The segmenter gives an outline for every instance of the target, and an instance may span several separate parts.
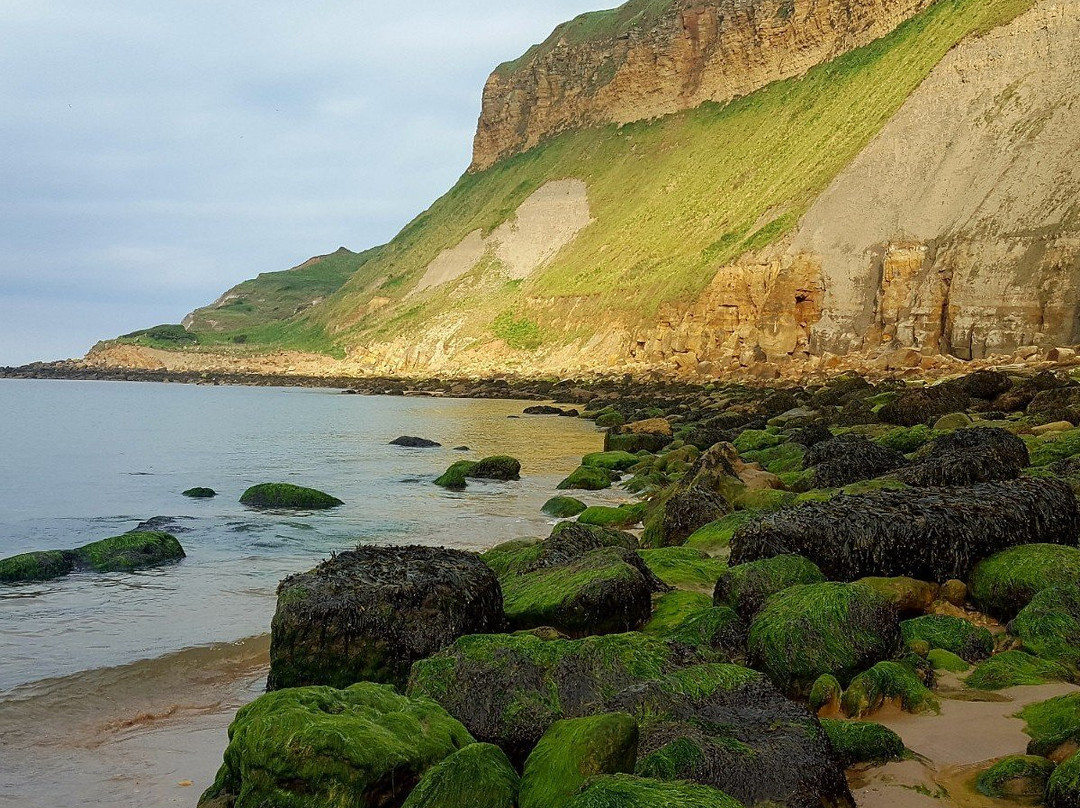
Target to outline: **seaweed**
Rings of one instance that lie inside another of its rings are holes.
[[[240,497],[240,503],[251,507],[311,510],[332,508],[344,504],[341,500],[318,490],[285,483],[266,483],[250,487]]]
[[[821,719],[821,725],[834,749],[846,768],[859,763],[881,764],[902,759],[907,751],[902,739],[893,731],[877,723],[865,721],[851,721],[836,719]]]
[[[1009,650],[995,655],[978,665],[965,681],[969,688],[992,691],[1022,685],[1040,685],[1052,681],[1069,681],[1071,676],[1068,670],[1053,662],[1037,658],[1021,651]]]
[[[1002,480],[1016,479],[1029,462],[1027,446],[1020,438],[1003,429],[988,427],[971,427],[946,434],[933,441],[926,456],[915,464],[899,470],[896,476],[908,485],[923,487],[955,486]]]
[[[795,584],[811,584],[825,582],[825,577],[817,566],[805,558],[795,555],[781,555],[729,568],[721,574],[715,585],[713,601],[716,606],[727,606],[733,609],[744,619],[750,619],[762,608],[768,597]]]
[[[972,571],[969,582],[969,593],[972,600],[982,611],[1002,619],[1012,618],[1040,592],[1050,588],[1074,585],[1080,578],[1080,548],[1059,544],[1033,543],[1004,549],[981,561]],[[1075,544],[1075,532],[1069,542]]]
[[[1046,789],[1047,782],[1055,767],[1053,762],[1043,757],[1030,755],[1013,755],[1000,760],[979,774],[975,780],[976,789],[983,795],[995,798],[1022,797],[1042,797]]]
[[[967,662],[977,662],[988,658],[994,650],[994,638],[988,630],[961,618],[934,614],[907,620],[901,623],[902,636],[907,643],[918,640],[926,641],[930,648],[942,649],[956,654]]]
[[[467,805],[471,808],[517,808],[517,796],[520,779],[504,752],[493,744],[472,743],[450,755],[426,771],[401,808],[460,808]]]
[[[905,711],[915,713],[940,711],[940,705],[915,672],[902,662],[883,661],[856,676],[845,691],[841,700],[841,706],[845,714],[854,718],[859,718],[879,710],[886,702],[895,701]]]
[[[814,485],[821,488],[840,487],[894,471],[905,464],[906,460],[900,452],[878,445],[859,435],[848,433],[816,444],[808,449],[803,460],[805,467],[814,469]]]

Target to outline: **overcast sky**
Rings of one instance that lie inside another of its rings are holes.
[[[492,68],[546,37],[556,23],[593,8],[615,5],[604,0],[416,0],[410,3],[325,2],[146,0],[0,0],[0,365],[79,356],[98,340],[162,322],[174,322],[237,282],[261,272],[284,269],[343,245],[356,250],[384,242],[452,185],[468,165],[483,83]]]

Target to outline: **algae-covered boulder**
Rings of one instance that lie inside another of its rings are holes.
[[[513,630],[550,626],[573,636],[631,631],[641,627],[651,614],[651,594],[664,588],[648,571],[643,562],[632,551],[610,547],[592,551],[569,563],[539,568],[523,574],[505,577],[502,581],[503,600],[506,617]]]
[[[956,673],[963,673],[970,670],[971,665],[954,653],[941,649],[931,649],[927,654],[926,658],[927,662],[934,671],[941,670]]]
[[[1009,650],[995,655],[978,665],[965,680],[968,687],[983,690],[995,690],[1024,685],[1040,685],[1052,681],[1069,681],[1072,677],[1069,670],[1054,662],[1038,658],[1017,650]]]
[[[664,641],[636,633],[592,636],[577,640],[565,639],[548,631],[504,635],[473,635],[460,638],[445,650],[414,664],[408,687],[410,696],[432,698],[463,723],[478,740],[499,744],[515,762],[522,762],[551,724],[560,719],[580,717],[603,711],[605,703],[625,689],[662,676],[676,669],[685,659]]]
[[[583,456],[581,466],[602,468],[612,471],[625,471],[641,462],[643,457],[624,451],[610,451],[593,453]]]
[[[435,485],[452,490],[463,490],[467,485],[467,478],[477,464],[473,461],[463,460],[451,464],[444,473],[434,480]]]
[[[1021,439],[1004,429],[987,427],[974,427],[959,430],[944,435],[932,441],[928,453],[919,462],[898,471],[897,477],[908,485],[926,487],[969,485],[983,482],[1016,479],[1029,462],[1027,446]]]
[[[724,497],[709,488],[699,485],[679,486],[663,499],[646,521],[642,542],[646,546],[656,547],[681,545],[698,529],[723,517],[731,512],[731,506]]]
[[[1041,591],[1055,587],[1075,585],[1080,579],[1080,548],[1055,544],[1028,544],[1003,550],[980,562],[973,570],[969,582],[969,594],[973,601],[982,610],[997,617],[1007,619],[1013,617]],[[1074,533],[1072,545],[1077,541]]]
[[[1080,693],[1074,692],[1023,707],[1017,716],[1025,722],[1025,733],[1031,737],[1026,752],[1030,754],[1060,759],[1059,751],[1067,751],[1070,755],[1080,741]]]
[[[817,566],[805,558],[795,555],[783,555],[731,567],[722,573],[716,583],[713,595],[713,603],[718,606],[729,606],[745,619],[750,619],[761,609],[768,597],[795,584],[811,584],[825,582],[825,577]]]
[[[541,511],[545,515],[560,519],[571,518],[581,513],[587,509],[586,504],[575,498],[564,496],[555,496],[550,499],[542,506]]]
[[[712,590],[717,580],[726,568],[726,564],[723,560],[710,557],[702,551],[687,547],[664,547],[662,548],[640,550],[639,554],[651,571],[665,583],[673,587],[703,592]]]
[[[946,650],[956,654],[968,662],[977,662],[988,658],[994,649],[994,640],[989,630],[961,618],[936,614],[923,616],[901,622],[901,632],[906,643],[920,640],[927,642],[931,649],[936,648]]]
[[[1049,778],[1055,767],[1053,762],[1043,757],[1031,755],[1012,755],[1001,760],[979,774],[975,780],[976,789],[985,796],[996,798],[1040,798],[1044,795]],[[1074,802],[1069,805],[1078,804]]]
[[[685,668],[636,688],[627,689],[614,700],[613,706],[637,716],[642,725],[636,774],[663,780],[688,780],[722,790],[745,805],[781,805],[790,808],[818,808],[823,805],[849,804],[850,796],[842,768],[816,718],[802,705],[785,699],[761,673],[736,665],[710,664]]]
[[[70,551],[76,569],[84,569],[100,572],[127,572],[176,562],[185,557],[185,552],[177,539],[171,534],[160,531],[135,531],[88,544]]]
[[[816,563],[827,577],[834,580],[902,576],[931,581],[966,578],[977,562],[1006,547],[1037,542],[1075,545],[1080,531],[1080,516],[1075,495],[1066,483],[1054,479],[1025,479],[940,489],[884,490],[857,496],[842,495],[828,501],[810,502],[774,513],[762,515],[737,530],[732,541],[731,564],[740,564],[785,553],[802,555]]]
[[[250,487],[240,497],[240,503],[254,508],[272,508],[310,510],[328,509],[344,504],[341,500],[326,493],[313,489],[286,483],[266,483]]]
[[[66,575],[74,570],[75,562],[70,553],[63,551],[37,551],[14,556],[0,560],[0,582],[11,583],[42,581],[48,580]]]
[[[1075,585],[1041,590],[1017,615],[1008,625],[1008,632],[1020,641],[1021,649],[1039,657],[1074,668],[1080,667],[1080,590]]]
[[[617,528],[628,528],[640,523],[646,514],[647,506],[644,502],[633,504],[623,504],[616,507],[604,506],[591,506],[579,514],[578,521],[584,524]]]
[[[217,493],[213,489],[205,487],[196,487],[182,491],[182,496],[195,499],[207,499],[216,497]]]
[[[631,533],[611,528],[574,522],[562,522],[554,526],[550,535],[543,543],[534,568],[546,567],[569,563],[594,550],[611,547],[633,550],[637,547],[636,537]]]
[[[911,667],[899,662],[883,661],[854,677],[842,697],[841,706],[845,714],[854,718],[859,718],[877,711],[887,703],[894,703],[905,711],[914,713],[937,712],[941,707],[930,691]]]
[[[869,586],[890,601],[901,615],[922,614],[934,601],[939,593],[939,587],[935,584],[903,576],[895,577],[874,577],[862,578],[858,582]]]
[[[594,466],[579,466],[566,478],[558,484],[557,490],[602,490],[610,487],[613,481],[612,473],[606,469]]]
[[[878,415],[882,422],[908,427],[929,423],[947,414],[965,410],[969,402],[969,394],[959,385],[945,383],[921,389],[911,389],[904,392],[880,408]]]
[[[828,583],[792,586],[770,597],[750,626],[748,649],[751,665],[768,674],[777,687],[789,694],[802,694],[807,692],[820,675],[830,673],[846,684],[858,672],[881,660],[889,659],[900,649],[901,641],[898,618],[891,604],[873,590],[862,584]]]
[[[748,627],[732,609],[725,607],[713,607],[708,596],[695,592],[677,590],[661,596],[655,603],[652,617],[642,630],[646,633],[692,649],[706,660],[733,662],[744,658]]]
[[[1058,765],[1048,779],[1044,800],[1045,808],[1076,808],[1080,803],[1080,752],[1077,752]]]
[[[503,751],[492,744],[473,743],[462,748],[428,769],[401,808],[461,808],[466,805],[472,808],[517,808],[517,796],[520,778]]]
[[[872,763],[878,765],[903,759],[906,750],[903,740],[895,732],[877,723],[866,721],[855,721],[836,719],[821,719],[821,725],[845,768],[861,763]]]
[[[864,437],[854,434],[844,434],[816,444],[808,449],[803,459],[804,466],[814,469],[814,485],[820,488],[841,487],[858,481],[870,479],[897,469],[906,462],[904,456],[899,452],[876,444]]]
[[[684,546],[701,550],[714,555],[719,553],[730,545],[731,540],[737,529],[754,517],[754,512],[742,510],[729,514],[698,529],[686,540]]]
[[[561,808],[568,803],[588,779],[601,775],[624,773],[632,774],[636,763],[638,744],[638,724],[634,718],[624,713],[603,713],[595,715],[555,722],[547,731],[529,756],[524,766],[519,794],[519,808]]]
[[[467,477],[474,479],[483,479],[503,481],[512,481],[520,479],[521,464],[517,459],[507,456],[491,456],[478,461],[467,473]]]
[[[594,779],[568,804],[566,808],[742,808],[741,804],[719,790],[686,782],[666,782],[627,775],[612,775]]]
[[[501,580],[503,576],[525,571],[534,565],[543,550],[543,543],[538,539],[516,539],[499,544],[479,555],[482,560]]]
[[[843,689],[838,680],[830,674],[823,674],[814,682],[808,697],[808,703],[811,709],[817,714],[833,714],[839,711]]]
[[[502,630],[504,623],[501,590],[495,574],[475,555],[456,550],[409,546],[366,546],[338,554],[311,571],[286,578],[279,584],[277,609],[273,619],[268,689],[276,689],[313,684],[326,684],[341,687],[363,680],[401,684],[406,680],[412,662],[441,650],[463,634]]]
[[[1080,423],[1080,386],[1069,386],[1043,390],[1035,395],[1026,408],[1026,414],[1037,417],[1043,422],[1067,421],[1075,424]]]
[[[462,725],[431,701],[409,699],[394,692],[393,687],[364,683],[340,691],[327,687],[296,688],[265,694],[239,711],[229,730],[229,744],[215,782],[203,795],[199,806],[254,808],[301,806],[308,808],[338,808],[399,806],[423,774],[433,765],[474,741]]]

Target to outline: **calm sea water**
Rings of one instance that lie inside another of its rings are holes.
[[[327,390],[0,380],[0,407],[5,425],[0,466],[0,557],[37,549],[67,548],[121,533],[152,517],[171,517],[188,556],[179,564],[131,574],[78,574],[41,584],[0,586],[0,805],[193,804],[202,783],[176,790],[188,762],[200,778],[217,765],[230,710],[255,694],[262,676],[276,584],[288,573],[309,569],[332,552],[362,543],[413,543],[481,549],[510,538],[546,535],[552,525],[538,510],[583,454],[601,449],[602,437],[592,424],[578,419],[522,416],[523,402],[348,396]],[[331,512],[277,513],[251,510],[237,503],[244,488],[267,480],[293,482],[329,491],[347,503]],[[473,483],[462,493],[443,491],[431,481],[453,461],[498,453],[517,456],[524,466],[520,483]],[[442,442],[444,448],[420,450],[388,446],[388,441],[406,433]],[[195,485],[214,488],[220,496],[207,502],[185,499],[180,492]],[[184,732],[159,733],[183,716]]]

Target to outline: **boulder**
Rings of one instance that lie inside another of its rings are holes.
[[[574,517],[586,510],[587,506],[582,502],[575,498],[564,496],[555,496],[550,499],[542,506],[541,511],[544,515],[562,519]]]
[[[729,568],[722,573],[716,583],[713,594],[713,603],[717,606],[729,606],[745,619],[750,619],[760,610],[771,595],[796,584],[811,584],[825,582],[825,577],[817,566],[803,557],[795,555],[782,555]]]
[[[611,472],[603,468],[597,467],[580,466],[556,486],[558,490],[602,490],[610,487],[613,481]]]
[[[646,521],[642,542],[646,546],[656,547],[682,545],[690,535],[702,527],[723,517],[731,512],[731,506],[723,496],[702,485],[683,486],[679,483],[659,504]]]
[[[263,806],[303,805],[307,808],[339,808],[345,805],[361,805],[372,808],[399,806],[428,769],[474,741],[463,726],[431,701],[416,701],[395,693],[392,687],[363,682],[341,691],[328,687],[295,688],[266,694],[240,710],[229,729],[229,742],[222,765],[212,786],[203,795],[198,804],[204,808],[259,808]]]
[[[646,503],[637,503],[633,504],[624,504],[616,507],[604,506],[591,506],[581,513],[578,518],[579,523],[620,529],[629,528],[640,523],[644,517],[648,507]]]
[[[519,808],[563,808],[590,778],[604,774],[633,773],[638,751],[638,724],[634,718],[624,713],[603,713],[595,715],[555,722],[542,737],[527,759],[523,769],[518,804]]]
[[[217,493],[213,489],[204,487],[197,487],[183,491],[182,495],[189,498],[198,499],[206,499],[216,497]]]
[[[723,559],[713,558],[702,551],[688,547],[665,547],[661,548],[640,550],[639,554],[651,571],[666,584],[678,588],[704,592],[713,590],[717,581],[727,566]]]
[[[1026,413],[1037,418],[1043,422],[1066,421],[1075,424],[1080,423],[1080,387],[1076,385],[1045,390],[1035,395],[1026,408]]]
[[[529,571],[572,563],[592,551],[610,547],[633,551],[637,546],[637,539],[630,533],[614,529],[575,522],[564,522],[556,524],[548,538],[541,543],[539,552],[531,565],[518,571]],[[632,558],[629,562],[640,568],[642,566]]]
[[[521,464],[517,459],[506,456],[491,456],[478,461],[465,475],[471,479],[482,479],[504,481],[514,481],[520,479]]]
[[[803,459],[804,466],[814,469],[814,485],[820,488],[841,487],[856,482],[869,479],[894,471],[905,464],[906,460],[900,452],[878,445],[859,435],[848,433],[816,444],[808,449]]]
[[[1038,657],[1058,663],[1074,669],[1080,669],[1080,589],[1072,585],[1040,590],[1008,625],[1008,633],[1019,640],[1021,649]]]
[[[51,580],[68,574],[75,569],[74,559],[68,551],[53,550],[55,551],[38,551],[17,555],[0,560],[0,583],[19,583]]]
[[[463,490],[467,485],[467,479],[476,466],[475,461],[458,461],[450,465],[447,470],[441,475],[435,479],[434,484],[451,490]]]
[[[835,714],[840,711],[840,701],[843,693],[843,689],[838,680],[830,674],[823,674],[816,680],[811,688],[808,698],[808,703],[811,709],[818,715]]]
[[[69,552],[76,570],[89,570],[97,572],[128,572],[177,562],[185,557],[185,552],[177,539],[170,534],[160,531],[135,531],[88,544]]]
[[[911,466],[898,470],[897,477],[908,485],[926,487],[966,485],[983,482],[1016,479],[1030,462],[1027,446],[1020,438],[1003,429],[987,427],[972,427],[943,435],[932,442],[925,457]]]
[[[502,630],[504,623],[501,588],[495,575],[476,555],[456,550],[411,546],[364,546],[335,555],[311,571],[286,578],[279,584],[277,609],[273,618],[268,690],[315,684],[343,687],[363,680],[404,684],[411,664],[444,648],[463,634]]]
[[[810,502],[770,514],[764,514],[737,529],[732,540],[731,564],[740,564],[780,554],[800,554],[810,559],[832,580],[855,580],[860,578],[905,576],[931,581],[966,578],[977,562],[1007,547],[1035,542],[1075,544],[1080,527],[1076,496],[1067,484],[1058,480],[1023,478],[1016,480],[940,489],[883,490],[858,496],[840,495],[828,501]]]
[[[440,443],[429,439],[413,436],[401,436],[391,441],[389,445],[408,448],[432,448],[441,447]]]
[[[859,582],[869,586],[889,600],[901,615],[914,615],[923,614],[938,597],[939,587],[935,584],[903,576],[896,577],[869,577],[860,579]]]
[[[285,483],[266,483],[249,487],[240,498],[240,503],[250,507],[310,510],[327,509],[344,504],[341,500],[318,490]]]
[[[561,416],[564,412],[561,408],[549,405],[535,405],[524,408],[523,414],[530,415],[546,415]]]
[[[914,426],[918,424],[927,424],[947,414],[966,410],[970,399],[966,390],[960,385],[945,383],[930,387],[903,391],[893,400],[883,405],[878,412],[881,422],[903,426]]]
[[[689,648],[697,657],[712,662],[740,662],[745,660],[748,627],[734,611],[726,607],[713,607],[708,605],[708,599],[697,593],[677,591],[663,596],[658,600],[652,618],[643,630],[672,644]],[[697,598],[705,598],[704,606]]]
[[[887,703],[894,703],[904,711],[913,713],[938,712],[941,706],[916,673],[907,665],[892,661],[882,661],[854,677],[841,698],[841,707],[845,714],[853,718],[860,718],[880,710]]]
[[[1061,751],[1071,755],[1080,741],[1080,693],[1075,692],[1028,705],[1021,710],[1017,716],[1026,723],[1024,731],[1031,738],[1026,753],[1062,760]]]
[[[743,808],[740,803],[716,789],[685,782],[668,782],[626,775],[612,775],[595,778],[568,804],[566,808]]]
[[[975,781],[976,789],[983,795],[994,798],[1042,798],[1046,790],[1047,784],[1055,767],[1053,762],[1043,757],[1031,755],[1013,755],[1000,760],[989,768],[979,773]],[[1078,803],[1075,800],[1067,804],[1074,806]]]
[[[989,630],[961,618],[934,614],[903,621],[900,626],[904,641],[909,644],[916,641],[925,641],[931,649],[942,649],[956,654],[966,661],[973,663],[989,658],[994,649],[994,639]]]
[[[1012,388],[1014,383],[1012,379],[1005,373],[993,370],[979,370],[954,380],[952,384],[966,392],[970,397],[986,400],[992,400]]]
[[[603,452],[591,453],[583,457],[581,465],[587,467],[593,467],[606,469],[610,471],[625,471],[642,462],[642,457],[637,455],[622,451]]]
[[[765,672],[783,692],[793,695],[806,694],[820,675],[833,674],[842,683],[850,682],[855,674],[879,661],[892,658],[901,648],[901,636],[897,614],[889,602],[872,589],[864,585],[829,582],[791,587],[771,596],[751,624],[748,641],[749,660],[754,667]]]
[[[474,743],[461,748],[427,770],[401,808],[461,808],[466,805],[470,808],[517,808],[517,796],[520,778],[503,751],[494,745]]]
[[[1018,650],[1000,652],[977,666],[965,681],[969,688],[992,691],[1012,687],[1041,685],[1053,681],[1069,681],[1073,678],[1069,670],[1056,663],[1040,659]]]
[[[1055,587],[1073,586],[1080,578],[1080,547],[1052,544],[1026,544],[1001,551],[980,562],[973,570],[969,582],[969,594],[974,603],[983,611],[1001,619],[1010,619],[1031,602],[1039,592]],[[1073,534],[1072,544],[1077,540]]]
[[[903,759],[907,751],[902,739],[894,731],[874,722],[833,719],[822,719],[820,723],[829,740],[845,768],[864,763],[879,765]]]

